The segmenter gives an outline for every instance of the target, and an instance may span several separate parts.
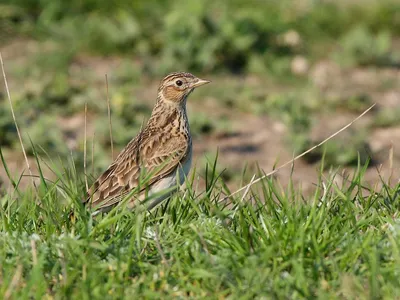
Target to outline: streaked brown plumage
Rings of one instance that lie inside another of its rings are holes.
[[[157,101],[147,124],[135,138],[131,140],[105,172],[98,178],[90,189],[87,198],[83,201],[97,211],[106,212],[120,202],[125,196],[139,185],[140,178],[144,178],[142,173],[151,174],[151,178],[146,182],[146,186],[139,186],[140,191],[130,198],[127,206],[132,208],[138,200],[143,200],[146,191],[150,195],[166,189],[172,190],[177,184],[182,184],[190,168],[192,153],[192,143],[186,109],[186,100],[190,93],[197,87],[210,82],[198,78],[191,74],[182,72],[169,74],[162,80],[158,89]],[[148,206],[149,210],[170,195],[164,194],[151,202]],[[177,182],[177,173],[179,177]]]

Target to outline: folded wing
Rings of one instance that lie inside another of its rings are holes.
[[[152,176],[138,192],[142,191],[160,179],[174,171],[186,157],[188,153],[188,144],[186,139],[181,136],[173,136],[171,133],[159,132],[155,129],[147,129],[131,141],[104,173],[100,176],[89,190],[88,197],[83,201],[92,207],[99,210],[110,208],[118,203],[128,193],[138,186],[140,178],[145,178],[147,173]]]

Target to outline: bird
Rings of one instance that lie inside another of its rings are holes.
[[[191,168],[192,156],[192,141],[186,107],[187,99],[194,89],[211,82],[200,78],[186,72],[174,72],[163,78],[158,87],[157,99],[148,122],[132,140],[125,147],[111,164],[98,178],[89,189],[83,203],[96,213],[107,213],[127,197],[127,208],[132,209],[139,203],[147,199],[151,199],[146,205],[148,210],[150,210],[167,198],[182,185]],[[142,174],[148,174],[144,184],[140,182],[147,176]]]

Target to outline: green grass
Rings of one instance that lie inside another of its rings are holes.
[[[166,1],[136,1],[120,0],[112,4],[100,1],[88,1],[74,0],[66,2],[61,0],[28,1],[24,0],[6,0],[0,6],[0,40],[9,41],[16,33],[44,41],[51,41],[64,51],[68,50],[71,54],[83,52],[107,55],[117,54],[124,55],[132,55],[141,60],[141,68],[146,74],[161,75],[172,69],[189,69],[199,72],[221,71],[238,73],[253,72],[269,72],[286,78],[290,73],[290,61],[292,56],[298,54],[314,59],[326,55],[326,48],[336,44],[338,39],[346,55],[339,56],[345,64],[359,65],[391,64],[399,61],[391,53],[391,34],[398,35],[400,24],[397,17],[400,10],[400,6],[396,0],[368,0],[366,4],[361,5],[358,1],[320,1],[300,0],[266,1],[252,0],[245,2],[238,0],[223,3],[207,0],[194,2],[165,0]],[[285,34],[294,29],[299,36],[299,41],[295,43],[285,40]]]
[[[322,152],[313,153],[321,163],[315,194],[311,196],[292,186],[282,189],[279,181],[266,179],[254,186],[244,198],[239,193],[225,202],[218,201],[227,190],[226,185],[240,182],[240,173],[232,167],[219,174],[226,166],[206,164],[206,157],[200,158],[198,172],[206,181],[205,188],[196,188],[197,182],[189,181],[186,192],[180,192],[155,210],[129,212],[119,207],[107,215],[94,218],[79,204],[84,194],[82,133],[58,126],[64,124],[55,117],[68,119],[81,115],[87,102],[90,127],[87,147],[90,155],[92,134],[96,132],[94,158],[96,175],[109,163],[109,142],[104,74],[108,72],[115,144],[117,149],[125,145],[149,115],[156,91],[148,95],[149,84],[171,71],[184,70],[212,77],[213,84],[208,89],[196,91],[191,99],[194,111],[190,118],[194,137],[210,136],[229,131],[233,118],[211,118],[206,111],[198,109],[209,97],[217,105],[211,109],[252,114],[277,120],[285,125],[288,148],[300,151],[314,143],[310,134],[318,114],[337,111],[358,114],[371,104],[374,91],[389,91],[396,87],[395,76],[384,78],[377,87],[362,87],[346,95],[340,85],[334,87],[336,93],[325,92],[310,81],[309,76],[297,76],[291,72],[291,61],[296,56],[305,57],[312,67],[321,60],[335,60],[343,69],[395,67],[400,60],[398,47],[400,6],[396,0],[369,0],[368,4],[343,1],[229,1],[137,1],[119,0],[117,4],[105,1],[7,0],[0,4],[0,41],[18,122],[23,130],[26,150],[46,168],[36,152],[41,146],[46,152],[46,160],[56,174],[54,183],[41,179],[38,189],[23,190],[19,181],[27,179],[10,175],[15,188],[5,190],[6,182],[0,182],[0,298],[17,299],[202,298],[250,299],[254,298],[389,299],[400,298],[400,255],[399,186],[382,180],[383,188],[372,187],[366,190],[362,185],[370,153],[360,154],[374,127],[392,127],[399,124],[398,111],[387,108],[371,112],[372,124],[343,139],[327,144]],[[5,160],[2,154],[16,152],[19,145],[5,92],[0,90],[0,148],[4,170],[16,162]],[[353,177],[342,187],[334,183],[335,174],[325,179],[326,170],[338,165],[356,169]],[[77,149],[66,149],[65,140],[76,134]],[[298,42],[287,41],[289,32],[298,34]],[[247,182],[253,175],[243,171],[243,181]],[[256,82],[245,79],[255,76]]]
[[[244,199],[239,195],[230,198],[228,202],[217,201],[225,190],[223,182],[219,180],[214,165],[209,165],[205,176],[207,184],[204,190],[193,190],[194,183],[188,182],[186,192],[179,192],[169,201],[151,212],[143,211],[130,212],[117,208],[107,215],[93,218],[79,204],[84,190],[82,180],[71,167],[60,173],[56,184],[42,181],[37,192],[16,190],[3,196],[0,211],[0,294],[15,299],[71,298],[78,299],[115,299],[127,297],[170,298],[261,298],[343,298],[347,299],[382,298],[392,299],[400,296],[400,255],[399,186],[390,189],[383,181],[383,189],[367,191],[361,185],[365,167],[360,167],[348,183],[340,187],[333,183],[333,177],[321,180],[314,195],[306,198],[292,187],[282,190],[274,180],[266,179],[252,188]],[[76,218],[69,218],[72,209]]]

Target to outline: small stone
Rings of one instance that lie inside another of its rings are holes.
[[[294,57],[291,63],[291,70],[293,74],[300,75],[304,75],[308,72],[309,68],[309,63],[307,59],[304,57],[299,55]]]
[[[293,47],[299,46],[301,43],[302,42],[301,37],[297,31],[293,30],[290,30],[283,34],[283,43],[286,45]]]

